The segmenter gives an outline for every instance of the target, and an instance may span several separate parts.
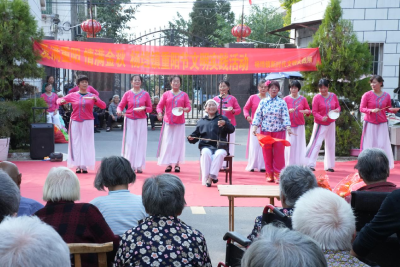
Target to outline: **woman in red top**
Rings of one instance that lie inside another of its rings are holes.
[[[300,81],[294,80],[290,84],[289,88],[291,94],[285,97],[284,99],[288,107],[293,135],[287,135],[287,140],[290,142],[291,146],[285,148],[285,158],[286,166],[291,165],[306,165],[307,163],[305,158],[306,150],[305,125],[304,115],[310,116],[311,112],[307,99],[303,96],[299,95],[301,87]]]
[[[236,119],[235,117],[239,115],[241,113],[241,109],[236,98],[230,94],[230,83],[227,81],[221,81],[219,84],[219,89],[220,95],[213,98],[220,106],[221,104],[221,97],[222,99],[222,114],[220,115],[226,116],[230,121],[232,125],[236,127]],[[233,156],[234,155],[234,151],[235,145],[231,144],[230,143],[228,153]],[[229,142],[234,143],[235,141],[235,132],[231,133],[233,134],[229,134]],[[224,167],[226,163],[227,162],[224,162]]]
[[[329,83],[327,79],[321,79],[318,85],[320,93],[314,96],[312,104],[312,113],[314,117],[314,123],[313,132],[309,143],[307,147],[306,155],[309,168],[315,172],[316,161],[323,141],[325,141],[325,152],[324,167],[326,171],[334,172],[335,160],[335,120],[328,117],[329,111],[340,112],[340,105],[337,96],[333,93],[329,93]]]
[[[382,91],[383,83],[384,81],[380,75],[373,75],[370,79],[370,83],[372,90],[365,93],[362,97],[360,107],[360,111],[365,114],[364,123],[360,146],[361,150],[369,148],[379,148],[384,150],[389,160],[389,165],[391,169],[394,168],[393,153],[391,147],[388,129],[388,125],[385,111],[396,113],[400,108],[391,108],[391,99],[389,94]]]
[[[117,115],[121,117],[123,109],[128,105],[125,115],[124,131],[122,145],[122,156],[129,160],[134,171],[138,173],[142,173],[142,171],[145,167],[146,154],[147,140],[147,112],[151,112],[152,106],[150,97],[148,93],[140,88],[143,81],[143,78],[139,75],[135,75],[131,77],[131,84],[133,88],[125,93],[117,109]]]

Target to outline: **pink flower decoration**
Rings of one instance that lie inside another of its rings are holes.
[[[268,80],[265,82],[265,86],[268,86],[271,82],[272,81]]]

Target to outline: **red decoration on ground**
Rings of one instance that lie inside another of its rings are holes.
[[[87,38],[94,38],[96,33],[97,33],[101,31],[101,24],[97,21],[93,19],[89,19],[81,23],[81,27],[83,31],[87,32]]]
[[[242,38],[248,37],[251,33],[251,30],[249,26],[245,25],[237,25],[232,28],[231,32],[233,36],[237,37],[237,42],[240,42]]]

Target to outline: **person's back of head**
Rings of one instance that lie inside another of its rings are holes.
[[[67,245],[56,231],[50,226],[42,222],[39,218],[35,217],[21,216],[23,217],[7,217],[0,225],[0,262],[2,267],[25,267],[29,266],[52,267],[71,267],[69,249]]]
[[[318,243],[320,244],[322,249],[335,250],[350,250],[352,238],[355,231],[355,217],[350,205],[342,198],[336,194],[328,190],[321,188],[315,188],[305,193],[296,203],[292,218],[292,223],[293,229],[311,237]]]
[[[280,189],[281,199],[287,207],[294,207],[295,204],[299,197],[309,190],[318,187],[317,182],[315,176],[311,170],[307,167],[295,165],[290,165],[283,169],[280,174]]]
[[[19,187],[21,183],[21,176],[22,176],[18,169],[18,168],[14,163],[7,161],[3,161],[1,162],[0,163],[0,169],[2,170],[10,176],[10,177],[17,185]]]
[[[389,161],[384,151],[378,148],[369,148],[362,151],[358,157],[358,161],[354,168],[358,170],[360,176],[366,184],[369,184],[379,182],[385,182],[390,174],[390,170]]]
[[[118,186],[126,186],[128,189],[128,185],[135,182],[136,176],[128,160],[121,156],[111,156],[103,158],[99,169],[95,178],[94,184],[95,188],[101,191],[105,191],[105,186],[109,189]]]
[[[243,267],[316,267],[323,267],[327,266],[326,260],[320,247],[310,238],[298,232],[289,230],[288,228],[279,228],[270,224],[263,227],[261,234],[258,239],[256,239],[246,251],[242,258],[241,265]]]
[[[20,191],[18,187],[14,181],[10,178],[8,174],[1,170],[0,171],[0,222],[7,216],[11,216],[15,215],[18,211],[20,202]]]

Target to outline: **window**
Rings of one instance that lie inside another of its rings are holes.
[[[54,0],[46,0],[46,9],[44,10],[42,10],[42,14],[46,14],[51,15],[53,13],[52,10],[52,1]]]
[[[383,59],[383,44],[381,43],[369,43],[369,46],[371,54],[373,57],[373,59],[371,69],[371,73],[375,75],[382,75]]]

